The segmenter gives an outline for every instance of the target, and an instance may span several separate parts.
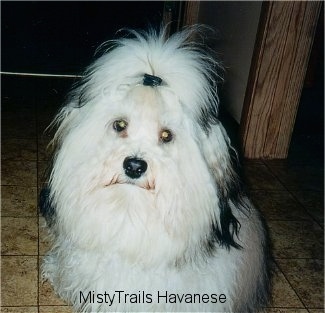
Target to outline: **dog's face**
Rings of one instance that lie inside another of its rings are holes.
[[[159,188],[163,176],[168,177],[167,171],[171,170],[175,172],[175,167],[178,162],[178,158],[177,147],[178,141],[184,140],[184,132],[186,132],[187,125],[182,119],[183,115],[179,106],[176,102],[176,98],[171,95],[165,97],[155,89],[142,86],[138,86],[126,93],[122,100],[112,104],[113,113],[107,124],[107,148],[110,150],[105,161],[104,167],[107,166],[104,184],[107,188],[116,185],[128,184],[137,188],[142,188],[154,194]]]
[[[73,128],[63,142],[56,160],[56,173],[52,178],[52,186],[59,189],[63,212],[58,214],[64,225],[69,224],[69,230],[78,236],[78,241],[84,245],[105,247],[117,235],[126,236],[126,245],[135,240],[141,241],[148,231],[153,241],[172,241],[182,243],[184,250],[191,233],[195,234],[200,229],[204,227],[208,233],[212,215],[216,213],[211,208],[217,207],[215,184],[204,156],[203,144],[208,138],[196,121],[192,119],[171,91],[139,85],[129,89],[118,96],[105,95],[92,106],[77,108],[71,113],[77,126]],[[96,230],[95,234],[84,230]],[[201,241],[201,236],[196,239]]]
[[[130,47],[140,55],[131,54],[127,45],[121,47],[121,51],[98,61],[80,88],[75,91],[70,102],[58,115],[59,128],[55,139],[58,145],[50,180],[51,200],[56,209],[58,233],[70,238],[77,245],[93,249],[101,249],[122,254],[127,258],[150,262],[149,254],[157,262],[163,257],[173,260],[180,259],[185,251],[193,255],[189,248],[193,249],[210,239],[211,226],[229,233],[229,221],[221,227],[220,196],[226,197],[227,185],[232,178],[227,143],[221,126],[214,117],[217,101],[203,71],[208,68],[197,53],[179,49],[170,41],[170,46],[162,47],[155,43],[152,47],[144,47],[142,41],[130,40]],[[165,84],[153,87],[142,84],[143,66],[148,58],[148,51],[157,57],[156,63],[160,62],[159,52],[165,57],[166,67],[161,67],[161,76]],[[111,79],[119,68],[116,81]],[[155,248],[159,242],[159,251]]]

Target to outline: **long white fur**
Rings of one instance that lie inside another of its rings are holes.
[[[262,224],[253,208],[246,212],[233,207],[234,214],[241,224],[238,240],[243,249],[219,247],[217,242],[214,254],[210,256],[202,252],[202,245],[210,235],[212,222],[220,226],[220,213],[217,181],[222,184],[233,177],[228,149],[228,140],[220,123],[211,125],[208,134],[198,123],[203,110],[208,110],[211,105],[217,106],[217,93],[209,85],[215,65],[211,59],[185,43],[191,33],[183,32],[167,40],[164,35],[135,33],[136,39],[125,38],[116,43],[116,47],[103,55],[86,71],[87,82],[73,93],[69,103],[63,108],[56,119],[59,128],[53,141],[58,146],[50,179],[51,200],[56,212],[56,221],[53,229],[54,239],[53,247],[44,260],[42,276],[50,281],[57,293],[78,311],[87,312],[128,311],[190,311],[235,312],[250,300],[250,291],[257,287],[263,267],[262,247],[264,238]],[[122,290],[128,293],[137,293],[141,291],[152,294],[162,291],[178,293],[226,294],[227,302],[214,304],[118,303],[111,305],[99,303],[79,303],[80,290],[84,293],[91,291],[97,294]],[[124,158],[135,155],[148,162],[148,171],[134,182],[126,177],[122,166]],[[153,88],[141,85],[144,72],[163,78],[164,85]],[[128,121],[127,136],[122,138],[113,129],[113,121],[122,118]],[[171,143],[162,143],[159,139],[159,132],[165,128],[170,129],[175,137]]]

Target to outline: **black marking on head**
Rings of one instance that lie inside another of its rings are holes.
[[[152,75],[148,74],[144,74],[143,81],[143,85],[145,86],[149,86],[153,87],[160,86],[162,83],[162,79],[159,77]]]

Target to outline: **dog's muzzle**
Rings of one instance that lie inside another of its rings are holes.
[[[147,168],[147,163],[143,160],[138,158],[132,157],[126,157],[123,163],[123,167],[126,175],[131,178],[133,179],[137,179],[139,178],[146,172]]]

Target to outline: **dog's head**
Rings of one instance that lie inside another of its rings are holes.
[[[139,256],[140,245],[145,254],[158,243],[165,258],[167,252],[179,258],[188,247],[195,247],[205,244],[207,248],[215,241],[227,246],[236,245],[232,237],[237,230],[237,220],[233,217],[229,204],[231,194],[236,185],[230,161],[228,140],[217,118],[218,99],[215,82],[217,64],[196,46],[188,42],[192,31],[185,31],[166,39],[163,33],[134,34],[135,38],[122,39],[116,42],[114,49],[108,51],[90,66],[80,84],[73,90],[67,103],[56,118],[58,129],[54,139],[57,149],[50,180],[51,198],[57,213],[59,227],[81,245],[92,247],[114,247],[117,251]],[[117,237],[120,241],[115,247],[112,243]]]

